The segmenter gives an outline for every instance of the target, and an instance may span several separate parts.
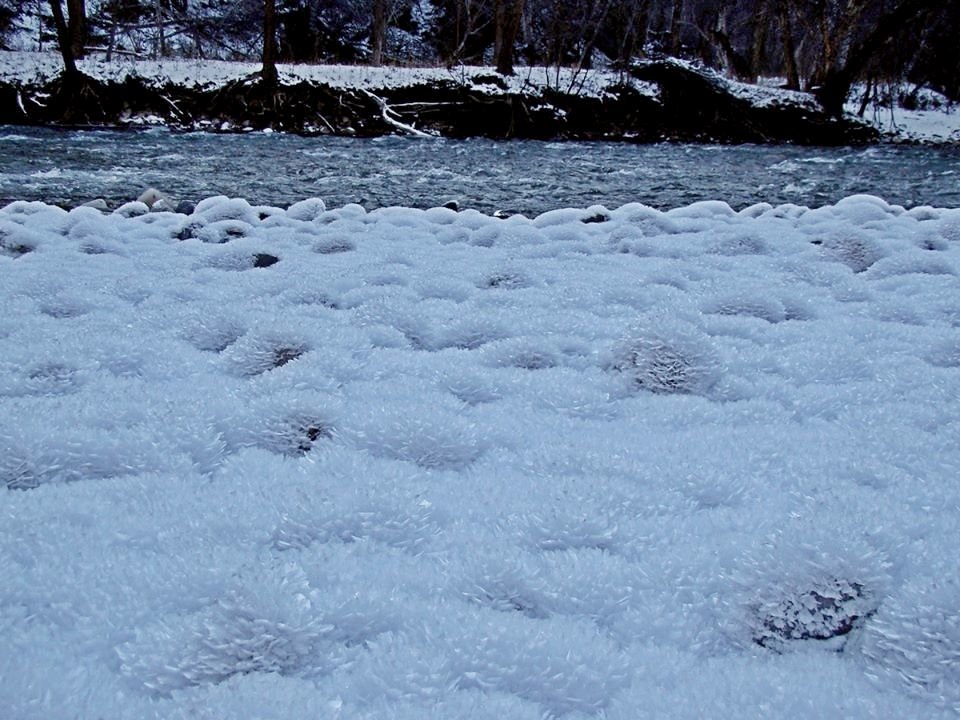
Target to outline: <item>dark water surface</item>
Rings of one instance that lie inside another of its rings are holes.
[[[356,201],[368,208],[397,205],[427,208],[452,200],[488,213],[500,209],[533,215],[553,208],[602,204],[612,208],[630,201],[665,209],[701,200],[724,200],[737,209],[760,201],[820,206],[854,193],[870,193],[904,206],[929,205],[960,208],[960,148],[885,146],[849,148],[816,148],[791,146],[641,145],[613,143],[465,140],[310,138],[279,134],[222,135],[199,133],[180,134],[162,130],[136,131],[71,131],[0,126],[0,203],[23,198],[70,206],[101,196],[114,205],[135,198],[146,187],[155,187],[177,199],[197,200],[216,194],[242,197],[259,204],[285,205],[307,197],[322,197],[330,207]]]

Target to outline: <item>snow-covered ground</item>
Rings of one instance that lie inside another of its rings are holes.
[[[937,144],[948,143],[960,143],[960,108],[956,105],[947,105],[938,109],[907,109],[900,107],[870,109],[863,119],[878,129],[885,138],[889,140]],[[852,102],[846,105],[847,112],[854,113],[858,111],[858,103]]]
[[[286,83],[308,81],[345,89],[388,89],[434,82],[451,82],[467,85],[478,85],[489,94],[535,92],[549,88],[595,96],[602,94],[604,89],[627,80],[623,73],[600,69],[576,72],[568,68],[519,67],[514,76],[499,76],[489,67],[460,65],[452,67],[399,67],[391,66],[280,64],[278,68],[281,80]],[[77,63],[82,71],[101,80],[121,82],[128,77],[140,77],[160,87],[169,82],[189,87],[215,88],[260,71],[260,64],[209,60],[169,59],[154,61],[120,57],[107,62],[100,56],[92,56]],[[0,52],[0,79],[40,83],[54,78],[62,71],[62,61],[56,53]],[[658,92],[652,84],[632,81],[633,87],[652,95]]]
[[[955,717],[960,707],[960,587],[956,549],[960,520],[960,210],[891,207],[877,197],[859,196],[822,208],[758,205],[736,213],[719,201],[661,212],[639,204],[496,219],[472,211],[336,208],[311,199],[282,210],[221,197],[205,200],[190,217],[128,204],[113,214],[19,202],[0,209],[0,712],[5,720],[67,718],[411,718],[915,718]]]

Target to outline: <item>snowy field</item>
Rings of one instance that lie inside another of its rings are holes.
[[[0,209],[0,713],[5,720],[72,718],[348,719],[733,718],[950,718],[960,711],[960,591],[956,547],[960,523],[960,210],[898,207],[858,195],[822,209],[760,205],[735,213],[721,201],[661,212],[638,204],[497,219],[471,211],[337,208],[310,199],[283,210],[220,197],[204,200],[190,217],[130,203],[113,214],[19,202]]]

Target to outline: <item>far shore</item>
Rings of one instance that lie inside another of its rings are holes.
[[[279,131],[310,135],[372,137],[396,134],[425,137],[623,141],[630,142],[788,143],[806,145],[858,145],[886,142],[960,143],[960,116],[948,106],[929,110],[896,110],[887,126],[878,112],[861,119],[850,112],[840,119],[827,116],[809,94],[784,90],[768,84],[750,85],[729,80],[712,71],[673,59],[637,63],[628,69],[575,71],[564,68],[519,68],[514,76],[502,76],[484,67],[422,68],[281,65],[279,85],[273,89],[263,83],[254,64],[177,60],[153,62],[124,59],[110,63],[92,57],[81,64],[81,76],[68,83],[54,54],[0,52],[0,124],[56,127],[150,127],[217,132]]]

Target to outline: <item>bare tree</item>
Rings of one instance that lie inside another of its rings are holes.
[[[495,32],[494,59],[497,72],[503,75],[514,75],[514,55],[516,39],[519,32],[524,9],[524,0],[495,0],[494,8],[495,18]]]
[[[371,61],[373,65],[383,65],[386,43],[389,18],[389,0],[373,0],[371,36]]]
[[[625,0],[616,4],[610,20],[611,24],[610,32],[611,48],[610,56],[622,67],[626,66],[637,52],[642,52],[647,30],[649,0]]]
[[[860,20],[870,0],[816,0],[812,7],[814,15],[813,20],[819,29],[820,55],[809,82],[810,86],[819,86],[832,69],[844,63],[853,39],[854,31],[858,28]]]
[[[750,60],[737,50],[728,31],[728,18],[727,7],[719,7],[713,24],[707,26],[703,33],[709,42],[708,54],[716,54],[723,70],[741,80],[756,80],[753,74]]]
[[[766,49],[771,22],[771,0],[757,0],[753,20],[753,29],[749,59],[750,63],[750,74],[755,81],[765,70]]]
[[[276,0],[264,0],[262,66],[261,77],[264,84],[269,88],[276,88],[278,81],[278,73],[276,65],[277,55],[276,24]]]
[[[52,13],[57,33],[58,42],[65,69],[68,76],[75,76],[79,74],[76,61],[84,56],[85,52],[87,35],[87,24],[85,0],[67,0],[67,12],[65,16],[61,0],[49,0]]]
[[[669,23],[668,30],[668,50],[671,55],[679,55],[682,47],[682,34],[681,30],[685,11],[685,0],[672,0],[670,7]]]
[[[783,53],[783,60],[787,83],[787,87],[794,90],[800,90],[800,81],[795,49],[793,24],[791,19],[792,11],[790,0],[777,0],[777,14]]]
[[[439,45],[446,61],[450,65],[460,62],[471,62],[480,60],[492,37],[494,22],[494,13],[493,0],[453,0],[444,4],[446,12],[441,15],[443,22],[441,27],[442,35]]]

